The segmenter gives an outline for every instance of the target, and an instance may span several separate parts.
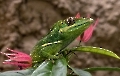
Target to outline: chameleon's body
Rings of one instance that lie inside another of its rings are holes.
[[[89,18],[80,18],[70,17],[65,20],[61,20],[54,24],[53,28],[51,29],[50,33],[46,34],[48,35],[46,36],[39,41],[34,47],[30,55],[31,55],[33,63],[33,67],[34,67],[43,61],[43,60],[48,59],[53,59],[58,57],[56,56],[58,53],[58,52],[63,50],[67,46],[76,38],[84,32],[89,26],[93,21],[93,19]]]

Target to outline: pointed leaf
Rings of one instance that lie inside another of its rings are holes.
[[[79,46],[81,47],[76,47],[70,50],[74,51],[87,52],[96,53],[105,55],[110,56],[115,58],[120,59],[120,57],[116,55],[116,54],[109,50],[97,47],[87,46]]]
[[[58,60],[57,59],[54,63],[51,61],[46,61],[41,64],[33,73],[31,76],[66,76],[67,72],[67,64],[65,59],[63,58]]]
[[[33,71],[33,69],[28,69],[24,70],[20,70],[14,71],[9,71],[0,73],[0,76],[31,76],[31,74]]]
[[[91,68],[86,68],[83,70],[88,71],[120,71],[120,68],[116,67],[93,67]]]

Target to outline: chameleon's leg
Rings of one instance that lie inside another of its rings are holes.
[[[58,59],[59,57],[60,56],[52,55],[44,51],[42,51],[42,54],[44,54],[44,56],[49,58],[52,59]]]
[[[60,52],[64,57],[69,59],[73,54],[77,56],[78,58],[77,54],[70,49],[66,48],[68,49],[64,49]]]

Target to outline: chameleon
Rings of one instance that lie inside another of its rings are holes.
[[[40,63],[46,59],[55,59],[59,58],[58,55],[59,52],[63,50],[74,40],[80,35],[82,35],[82,34],[90,25],[91,24],[92,24],[94,20],[91,18],[87,18],[79,17],[81,18],[73,17],[69,17],[63,20],[60,20],[53,24],[53,25],[50,31],[47,35],[37,42],[35,46],[33,48],[30,54],[30,55],[32,58],[32,66],[35,67],[39,65]]]

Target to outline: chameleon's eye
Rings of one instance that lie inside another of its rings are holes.
[[[70,17],[66,19],[66,23],[69,25],[71,25],[75,23],[75,18],[74,17]]]

